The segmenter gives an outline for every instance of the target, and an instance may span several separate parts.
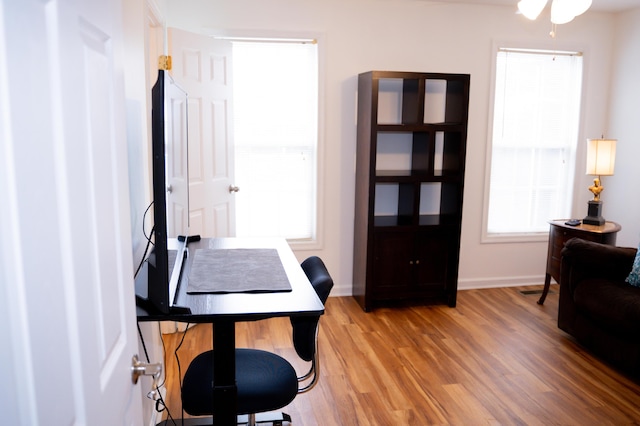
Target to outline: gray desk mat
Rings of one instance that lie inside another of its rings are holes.
[[[187,294],[215,293],[275,292],[291,291],[291,286],[276,249],[196,249],[188,280]]]

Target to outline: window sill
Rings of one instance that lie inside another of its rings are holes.
[[[496,233],[490,234],[483,234],[481,241],[482,244],[518,243],[541,242],[547,242],[549,234],[548,232],[532,232],[530,233],[508,233],[500,234]]]
[[[308,239],[304,240],[288,239],[287,242],[292,250],[296,251],[317,250],[321,249],[323,247],[317,239]]]

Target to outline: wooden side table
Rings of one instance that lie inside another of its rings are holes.
[[[545,281],[542,295],[537,303],[542,305],[544,302],[549,290],[551,278],[553,277],[555,281],[559,283],[560,273],[561,251],[565,243],[570,239],[575,237],[599,243],[611,245],[615,245],[616,241],[616,234],[620,231],[621,227],[618,223],[606,221],[602,226],[581,224],[577,226],[571,226],[564,223],[568,220],[554,220],[550,222],[550,232],[549,239]]]

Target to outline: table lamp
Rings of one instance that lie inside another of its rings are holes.
[[[588,202],[588,214],[583,220],[583,224],[597,225],[599,226],[604,224],[605,220],[602,216],[602,203],[600,200],[600,194],[604,188],[601,184],[600,176],[608,176],[614,174],[614,169],[616,146],[617,139],[587,139],[587,161],[586,174],[596,176],[593,180],[593,185],[588,188],[594,194],[594,198]]]

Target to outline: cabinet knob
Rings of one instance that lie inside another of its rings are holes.
[[[415,263],[417,265],[421,262],[418,260],[416,260]]]
[[[414,263],[411,259],[409,262],[410,265],[413,265]]]

